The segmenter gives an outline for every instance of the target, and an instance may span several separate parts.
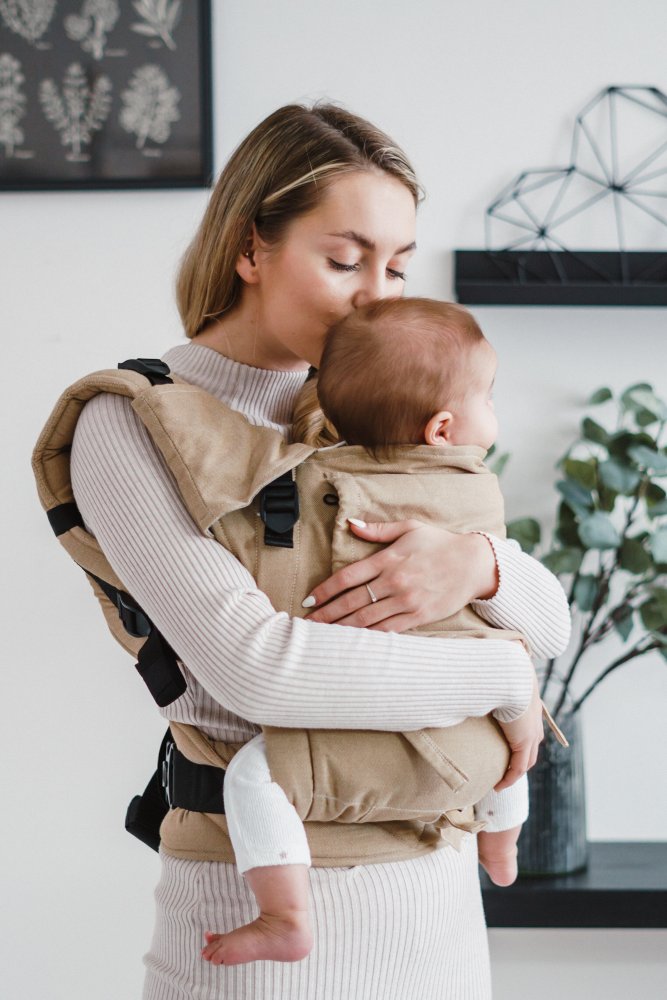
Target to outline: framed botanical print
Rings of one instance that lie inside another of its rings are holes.
[[[212,183],[211,23],[210,0],[0,0],[0,191],[204,187]]]

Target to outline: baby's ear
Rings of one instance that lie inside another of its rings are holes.
[[[429,445],[445,445],[450,443],[451,434],[452,430],[453,416],[450,411],[438,411],[429,420],[424,431],[424,442]]]

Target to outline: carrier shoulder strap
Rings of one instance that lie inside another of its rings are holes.
[[[157,704],[161,707],[171,704],[186,691],[186,682],[178,665],[176,653],[143,610],[125,589],[108,563],[97,542],[87,531],[71,490],[70,453],[76,424],[85,403],[100,392],[111,392],[134,398],[146,389],[146,380],[151,385],[174,384],[167,365],[160,360],[139,358],[121,362],[117,371],[111,370],[94,373],[71,386],[60,398],[33,451],[33,468],[41,501],[56,537],[118,613],[118,618],[127,636],[144,641],[140,644],[120,642],[137,656],[136,668]]]

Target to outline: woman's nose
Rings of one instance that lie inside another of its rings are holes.
[[[377,299],[395,297],[400,292],[396,287],[397,282],[392,283],[387,277],[385,272],[380,273],[368,271],[362,274],[362,279],[353,297],[353,307],[358,308],[368,303]]]

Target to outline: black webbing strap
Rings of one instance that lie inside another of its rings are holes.
[[[164,760],[161,765],[161,782],[165,799],[170,808],[182,808],[190,811],[203,812],[214,814],[224,814],[223,790],[225,771],[221,768],[210,765],[194,763],[179,751],[174,741],[167,743]]]
[[[260,516],[265,525],[264,541],[266,545],[280,547],[293,548],[293,529],[299,517],[299,501],[297,485],[293,478],[292,471],[288,471],[278,478],[264,487],[260,493]]]
[[[160,825],[169,809],[164,793],[162,782],[162,766],[166,757],[167,747],[172,741],[171,733],[168,728],[161,743],[158,759],[158,767],[148,783],[142,795],[135,796],[131,801],[126,812],[125,829],[155,851],[159,851],[160,839]]]
[[[116,606],[125,630],[135,638],[147,637],[138,654],[138,661],[135,666],[158,706],[165,707],[181,696],[187,689],[186,681],[178,665],[176,654],[166,640],[143,611],[127,593],[114,587],[94,574],[86,571],[91,578],[95,580],[106,595]]]
[[[85,528],[82,517],[75,502],[70,502],[59,505],[47,511],[47,516],[56,537],[75,527]]]
[[[214,766],[193,764],[178,749],[168,728],[160,746],[157,769],[148,783],[142,795],[134,796],[128,807],[125,820],[125,829],[155,851],[159,851],[160,839],[160,825],[170,808],[182,808],[191,811],[224,815],[224,803],[223,794],[225,770]]]

